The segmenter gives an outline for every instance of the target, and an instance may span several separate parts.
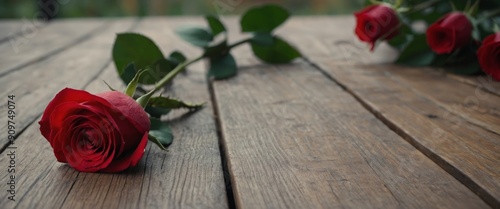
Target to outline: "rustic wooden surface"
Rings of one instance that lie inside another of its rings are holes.
[[[383,44],[373,54],[353,36],[353,17],[295,17],[277,32],[300,49],[305,57],[289,65],[271,66],[260,63],[246,46],[234,51],[240,69],[238,76],[227,80],[206,82],[204,62],[191,67],[188,74],[179,76],[172,88],[172,95],[194,102],[207,102],[207,107],[191,115],[179,110],[164,120],[171,121],[176,138],[167,153],[149,144],[139,166],[120,174],[98,174],[80,173],[56,161],[49,145],[39,132],[37,122],[46,105],[58,91],[65,87],[84,89],[95,93],[108,90],[102,79],[116,88],[125,87],[118,78],[110,57],[112,43],[117,32],[134,31],[143,33],[155,40],[165,54],[178,48],[193,57],[201,52],[180,40],[172,31],[180,25],[205,25],[200,17],[179,18],[111,19],[81,19],[57,21],[39,26],[30,34],[23,32],[24,23],[20,21],[0,21],[0,98],[16,94],[16,129],[19,134],[16,139],[16,202],[7,200],[8,160],[5,150],[0,156],[0,205],[4,208],[479,208],[500,208],[500,120],[498,106],[500,99],[500,84],[485,77],[466,77],[447,74],[438,69],[416,69],[388,64],[395,56],[395,52]],[[226,18],[232,42],[241,37],[236,18]],[[6,104],[1,104],[0,117],[6,118]],[[6,134],[6,123],[0,123],[0,131]],[[8,142],[5,136],[0,141],[4,150]],[[11,44],[24,42],[16,48]]]

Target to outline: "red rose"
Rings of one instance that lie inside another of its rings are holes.
[[[130,97],[122,93],[114,91],[94,95],[84,91],[66,88],[57,94],[44,111],[42,118],[39,122],[42,135],[49,141],[59,162],[67,163],[78,171],[87,172],[119,172],[137,164],[144,153],[148,138],[148,133],[150,129],[150,122],[148,116],[141,106]]]
[[[457,12],[453,12],[446,15],[430,26],[427,30],[426,35],[428,44],[435,53],[440,54],[452,53],[455,49],[463,47],[469,44],[471,40],[473,27],[471,23],[467,17],[463,13]]]
[[[373,50],[377,40],[388,40],[399,34],[400,22],[398,18],[397,13],[391,8],[387,6],[383,5],[371,5],[360,11],[355,14],[357,22],[355,32],[361,41],[367,42],[371,44],[371,50]]]
[[[495,34],[490,35],[484,39],[481,46],[478,51],[478,56],[479,62],[481,67],[484,72],[490,75],[496,80],[500,81],[500,31]]]

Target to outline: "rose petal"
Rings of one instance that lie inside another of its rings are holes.
[[[110,173],[123,171],[128,168],[132,166],[136,166],[142,157],[145,151],[146,146],[148,141],[148,133],[145,133],[141,140],[141,141],[139,145],[135,150],[134,152],[127,156],[121,157],[123,158],[116,159],[106,168],[100,171],[105,172],[110,172]]]

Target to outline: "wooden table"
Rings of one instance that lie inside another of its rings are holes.
[[[0,21],[0,109],[3,151],[0,158],[0,208],[301,208],[500,208],[500,84],[485,77],[465,77],[447,74],[438,69],[414,68],[384,64],[394,59],[394,52],[383,45],[373,54],[353,36],[354,18],[347,17],[295,17],[277,32],[301,50],[305,58],[288,65],[271,66],[260,63],[246,46],[234,51],[240,70],[238,76],[227,80],[211,82],[205,80],[205,63],[199,63],[190,68],[188,75],[181,75],[174,84],[172,95],[188,101],[208,103],[205,109],[185,116],[181,110],[165,119],[171,122],[176,138],[167,153],[150,144],[139,166],[120,174],[81,173],[56,161],[49,144],[40,134],[37,122],[48,102],[64,87],[83,89],[95,93],[107,90],[104,80],[114,87],[124,87],[118,78],[111,60],[111,47],[117,32],[138,31],[150,37],[160,45],[164,53],[179,49],[194,58],[200,51],[180,40],[172,31],[180,25],[206,25],[201,17],[122,19],[76,19],[55,21],[32,29],[26,21]],[[7,149],[7,95],[15,95],[17,140]],[[10,151],[15,151],[15,201],[8,200]],[[231,32],[231,42],[241,38],[236,18],[224,18]]]

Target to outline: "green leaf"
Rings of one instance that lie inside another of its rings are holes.
[[[412,21],[414,22],[419,21],[423,21],[429,25],[435,22],[444,15],[442,13],[435,10],[428,10],[430,11],[424,10],[424,11],[420,11],[411,13],[408,14],[408,18]]]
[[[133,62],[128,64],[127,65],[124,69],[123,68],[121,75],[120,73],[120,77],[125,83],[126,84],[130,83],[134,77],[137,71],[137,69],[134,63]]]
[[[169,59],[161,58],[155,62],[151,65],[147,67],[141,75],[139,81],[139,83],[144,84],[154,84],[160,80],[171,71],[179,64],[174,61],[172,61]]]
[[[149,105],[147,107],[146,105],[145,111],[152,117],[157,118],[161,118],[161,116],[165,115],[171,112],[171,109],[165,108],[153,107]]]
[[[274,44],[274,38],[272,34],[268,33],[257,33],[259,32],[255,33],[254,34],[252,38],[252,43],[259,45],[266,46],[270,46]]]
[[[397,60],[397,62],[395,63],[402,64],[403,64],[411,66],[428,66],[432,64],[435,58],[436,54],[431,51],[425,51],[427,52],[422,52],[414,55],[412,59],[401,60]]]
[[[228,48],[227,41],[224,37],[223,39],[220,35],[218,37],[219,39],[215,41],[205,48],[204,56],[210,58],[215,58],[220,57],[223,55],[227,54],[230,49]]]
[[[287,10],[277,5],[271,4],[260,6],[248,10],[243,16],[240,22],[242,30],[242,32],[260,32],[269,33],[282,24],[287,20],[290,15]]]
[[[237,66],[236,62],[234,58],[231,54],[225,54],[227,55],[218,58],[210,59],[210,66],[208,74],[208,76],[212,76],[216,79],[218,80],[228,78],[233,76],[237,74]]]
[[[140,34],[132,33],[122,33],[118,34],[114,43],[112,53],[114,62],[119,75],[123,74],[126,68],[129,63],[134,63],[137,70],[138,69],[144,69],[146,68],[158,60],[163,58],[163,54],[155,43],[150,39]],[[121,76],[122,79],[128,84],[132,78],[128,75],[129,80]],[[135,75],[136,71],[132,74]]]
[[[223,32],[226,32],[226,29],[222,22],[221,23],[220,19],[214,16],[207,16],[205,17],[211,30],[212,34],[214,37]]]
[[[187,59],[182,53],[178,51],[175,51],[171,53],[168,58],[169,60],[175,62],[177,65],[182,63],[186,61]]]
[[[193,27],[183,27],[177,30],[176,31],[176,32],[182,39],[195,46],[200,47],[205,47],[209,45],[209,44],[213,39],[213,37],[211,33],[207,30],[203,28]]]
[[[401,27],[399,35],[398,35],[390,40],[389,39],[388,44],[395,48],[400,50],[402,49],[412,40],[413,36],[411,28],[410,28],[405,24],[404,23]]]
[[[174,137],[170,126],[166,123],[161,121],[161,120],[154,118],[150,118],[151,126],[151,128],[149,132],[149,140],[158,145],[162,150],[166,150],[166,146],[167,148],[172,142]]]
[[[398,60],[397,58],[396,63],[414,66],[426,66],[432,64],[436,56],[434,52],[430,49],[427,43],[425,34],[424,34],[414,36],[414,37],[400,54]]]
[[[280,38],[278,37],[274,37],[274,44],[268,46],[264,46],[253,43],[251,44],[254,54],[260,59],[265,62],[275,64],[284,63],[288,63],[296,58],[301,57],[300,52],[295,48]]]
[[[464,75],[473,75],[482,72],[481,68],[478,62],[472,62],[472,63],[461,65],[451,67],[447,68],[448,71],[455,74]]]
[[[444,67],[450,59],[450,58],[452,54],[436,54],[434,60],[432,64],[432,66],[439,67]]]
[[[139,70],[134,77],[129,83],[126,88],[125,93],[127,95],[131,97],[133,97],[135,93],[139,80],[139,79],[141,75],[144,71]]]
[[[175,99],[166,97],[151,97],[149,101],[149,105],[152,107],[159,108],[172,109],[187,108],[191,110],[194,110],[202,108],[205,104],[193,104],[184,102],[180,100]]]

